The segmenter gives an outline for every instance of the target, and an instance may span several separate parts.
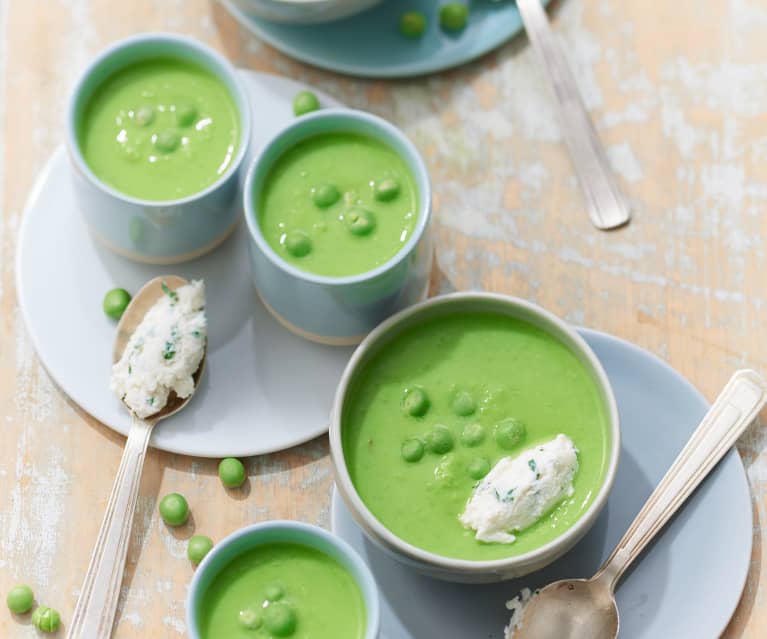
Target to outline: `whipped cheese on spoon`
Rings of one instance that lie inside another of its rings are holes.
[[[143,465],[152,428],[160,420],[176,413],[188,403],[197,387],[204,368],[207,338],[204,310],[204,288],[202,282],[189,283],[179,276],[163,276],[151,280],[135,296],[125,311],[119,324],[113,352],[113,370],[111,386],[125,404],[133,418],[126,445],[107,508],[67,635],[67,639],[106,639],[110,637],[118,600]]]

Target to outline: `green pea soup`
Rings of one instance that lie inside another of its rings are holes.
[[[366,612],[362,594],[352,575],[334,559],[321,551],[302,544],[281,542],[260,545],[236,557],[219,572],[204,593],[198,617],[201,639],[270,639],[288,637],[295,639],[364,639],[366,628]]]
[[[383,265],[397,254],[410,239],[417,225],[419,196],[414,176],[403,158],[391,147],[375,138],[357,134],[339,132],[318,134],[298,142],[279,157],[268,174],[260,192],[253,194],[258,225],[269,246],[285,261],[305,271],[322,276],[339,277],[361,274]]]
[[[213,73],[194,63],[173,57],[159,57],[139,61],[117,71],[103,81],[85,103],[76,126],[79,147],[87,165],[100,180],[128,196],[151,201],[169,201],[189,196],[204,190],[226,173],[236,156],[240,143],[240,116],[231,93]]]
[[[491,312],[473,311],[427,318],[401,331],[368,357],[351,381],[342,412],[342,444],[348,472],[358,494],[372,514],[395,535],[417,547],[447,557],[479,561],[505,558],[529,552],[551,541],[571,527],[591,505],[605,477],[609,465],[611,441],[607,413],[600,390],[590,371],[567,346],[545,331],[521,319]],[[507,544],[479,542],[458,520],[475,485],[502,457],[515,455],[562,433],[570,437],[579,451],[573,494]]]

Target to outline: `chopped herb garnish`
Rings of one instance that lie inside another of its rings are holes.
[[[174,302],[177,300],[178,296],[177,292],[169,288],[166,282],[162,281],[161,285],[163,292]]]
[[[174,342],[166,341],[163,356],[165,360],[169,360],[173,358],[176,354]]]
[[[200,338],[201,336],[201,335],[200,331],[196,330],[195,330],[191,333],[193,337]]]
[[[512,487],[506,494],[502,500],[505,503],[509,503],[509,502],[513,501],[514,497],[513,496],[514,490]]]
[[[154,403],[155,399],[154,397],[149,397],[147,401],[147,405],[148,403],[151,407]]]
[[[536,463],[534,459],[530,459],[528,462],[529,467],[533,473],[537,473],[537,467]]]
[[[128,369],[128,373],[129,375],[132,374],[132,367],[129,363]]]

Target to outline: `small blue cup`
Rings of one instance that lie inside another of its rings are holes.
[[[345,541],[318,527],[294,521],[274,521],[254,525],[240,529],[223,540],[209,553],[197,568],[189,589],[186,605],[187,626],[190,639],[200,639],[200,630],[198,616],[202,601],[208,588],[221,570],[238,556],[258,546],[273,543],[295,543],[311,547],[333,558],[350,573],[359,587],[366,610],[366,629],[363,639],[378,639],[380,623],[380,605],[377,585],[369,569],[358,554]]]
[[[75,86],[70,97],[66,119],[66,134],[76,200],[94,236],[113,251],[134,260],[154,264],[171,264],[189,260],[208,252],[222,242],[235,227],[239,217],[238,189],[242,175],[242,167],[251,136],[251,121],[249,101],[232,65],[214,50],[190,38],[174,34],[154,33],[139,35],[122,40],[102,52],[87,68]],[[240,144],[229,168],[216,182],[199,192],[183,198],[162,202],[140,199],[124,194],[97,178],[83,158],[78,142],[77,129],[80,116],[90,97],[106,79],[120,69],[140,61],[159,57],[170,57],[195,63],[214,74],[230,92],[239,113],[240,123]]]
[[[281,131],[264,146],[249,168],[244,188],[244,212],[250,236],[250,249],[252,273],[258,293],[270,312],[291,331],[312,341],[333,345],[351,345],[359,343],[375,326],[394,313],[423,299],[427,292],[433,252],[429,229],[431,213],[431,194],[428,173],[420,154],[400,130],[381,118],[364,112],[347,109],[329,109],[302,116]],[[330,132],[352,133],[374,138],[386,144],[401,156],[414,176],[418,191],[418,219],[413,233],[408,241],[392,259],[373,270],[357,275],[342,277],[328,277],[307,272],[287,262],[273,250],[264,237],[258,222],[258,196],[274,164],[286,151],[307,138]]]

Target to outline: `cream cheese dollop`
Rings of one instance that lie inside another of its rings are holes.
[[[200,366],[205,350],[207,335],[207,323],[205,313],[205,290],[203,281],[194,281],[175,290],[163,285],[164,294],[149,310],[131,336],[119,361],[113,365],[110,387],[117,396],[124,401],[139,418],[146,418],[162,410],[166,405],[171,391],[181,398],[187,398],[194,390],[194,374]]]
[[[460,517],[461,524],[476,531],[475,538],[483,542],[512,543],[516,538],[513,533],[526,529],[537,521],[563,499],[573,494],[573,479],[578,469],[577,448],[566,435],[560,434],[552,440],[524,451],[513,457],[506,457],[498,461],[484,479],[477,484]]]

